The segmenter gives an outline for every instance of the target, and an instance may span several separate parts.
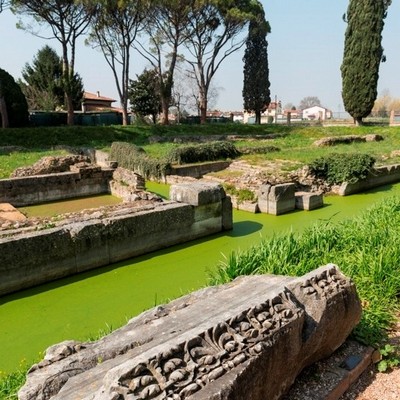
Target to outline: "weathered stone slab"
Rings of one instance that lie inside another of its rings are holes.
[[[271,187],[268,196],[268,214],[279,215],[295,210],[295,184],[291,183],[286,184],[279,184]]]
[[[320,208],[323,206],[323,194],[321,193],[307,192],[296,192],[295,195],[295,205],[297,209],[306,210],[310,211],[315,209]]]
[[[195,206],[199,206],[207,204],[216,203],[220,202],[225,196],[225,193],[221,185],[216,183],[200,182],[195,182],[188,184],[179,184],[171,186],[170,191],[170,199],[174,201],[186,203]]]
[[[360,319],[361,308],[354,284],[332,264],[320,268],[300,278],[272,276],[253,276],[240,278],[227,285],[200,290],[163,306],[157,307],[131,320],[127,325],[98,341],[91,343],[64,342],[47,350],[44,360],[31,368],[26,383],[19,393],[19,400],[121,400],[147,399],[236,400],[250,399],[254,400],[279,399],[289,388],[300,371],[309,364],[327,356],[340,346]]]

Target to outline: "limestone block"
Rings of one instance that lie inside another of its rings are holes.
[[[258,208],[261,213],[268,213],[268,199],[269,193],[271,189],[271,185],[267,184],[268,185],[261,185],[257,194],[258,200]]]
[[[295,204],[297,209],[306,210],[310,211],[315,209],[320,208],[323,206],[323,194],[321,193],[303,192],[296,192],[295,195]]]
[[[360,319],[361,307],[353,282],[344,276],[335,265],[329,264],[298,278],[266,275],[242,277],[226,285],[204,289],[148,311],[131,320],[123,327],[96,342],[89,343],[65,342],[50,348],[43,361],[32,367],[27,376],[27,382],[19,393],[19,400],[95,400],[128,399],[252,400],[279,399],[289,388],[303,368],[320,359],[328,356],[341,345]]]
[[[198,206],[207,204],[220,202],[225,196],[225,193],[221,185],[214,183],[195,182],[188,184],[179,184],[171,186],[170,191],[170,199],[174,201],[186,203],[194,206]]]
[[[226,197],[222,199],[222,230],[226,231],[227,230],[232,230],[233,228],[233,211],[231,198],[230,196],[226,196]]]
[[[279,184],[271,187],[268,196],[268,214],[278,215],[286,213],[295,210],[295,184],[291,183],[285,184]]]

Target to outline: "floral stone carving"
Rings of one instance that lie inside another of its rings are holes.
[[[279,399],[287,390],[304,367],[328,355],[341,345],[360,318],[361,308],[354,284],[333,265],[328,265],[299,278],[268,276],[244,277],[224,286],[202,290],[145,313],[131,321],[124,327],[98,342],[80,344],[73,342],[73,352],[65,351],[66,343],[60,345],[61,355],[57,355],[56,346],[51,347],[51,356],[32,368],[27,383],[18,395],[21,400],[34,399],[130,400],[143,399],[167,400],[202,399]],[[102,363],[93,362],[101,356]]]

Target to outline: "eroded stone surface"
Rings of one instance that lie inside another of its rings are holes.
[[[208,400],[279,399],[291,385],[295,378],[304,367],[330,354],[342,344],[360,318],[361,306],[353,283],[333,265],[326,265],[300,278],[269,276],[253,276],[240,278],[227,285],[200,290],[163,306],[157,307],[131,320],[127,325],[102,339],[92,343],[65,342],[50,348],[42,362],[32,367],[26,384],[19,392],[19,400],[89,400],[132,399]]]

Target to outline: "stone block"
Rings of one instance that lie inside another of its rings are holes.
[[[323,207],[323,194],[321,193],[303,192],[296,192],[295,195],[295,205],[297,209],[305,210],[309,210],[308,211]]]
[[[271,185],[267,184],[268,185],[261,185],[257,194],[258,202],[258,210],[262,213],[268,213],[268,199],[269,193],[271,189]]]
[[[30,369],[26,383],[19,392],[19,400],[51,399],[56,400],[167,399],[213,400],[278,399],[287,391],[303,368],[329,355],[342,344],[360,319],[361,307],[353,282],[344,276],[335,265],[329,264],[298,278],[267,275],[242,277],[226,285],[204,289],[148,311],[131,320],[123,327],[96,342],[82,343],[67,341],[48,349],[44,360]]]
[[[271,187],[268,196],[268,214],[279,215],[295,210],[295,184],[291,183],[286,184],[279,184]]]
[[[193,206],[199,206],[207,204],[220,202],[225,196],[225,193],[221,185],[214,183],[195,182],[188,184],[179,184],[171,186],[170,191],[170,199],[173,201],[181,202],[189,204]]]

